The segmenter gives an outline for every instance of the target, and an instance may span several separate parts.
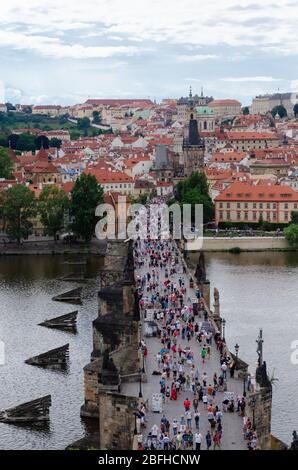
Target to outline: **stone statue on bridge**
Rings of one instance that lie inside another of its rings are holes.
[[[220,316],[220,307],[219,296],[219,292],[217,288],[215,286],[214,291],[214,315],[216,316]]]
[[[195,275],[197,282],[199,285],[204,284],[205,281],[206,283],[206,274],[205,261],[205,257],[203,252],[201,252],[199,257],[199,261],[196,268]]]
[[[292,434],[293,438],[293,440],[290,447],[290,450],[298,450],[298,436],[296,431],[294,430]]]

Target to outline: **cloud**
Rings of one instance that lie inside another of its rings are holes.
[[[59,38],[57,38],[46,36],[39,36],[35,35],[29,36],[25,34],[14,32],[8,32],[0,31],[0,47],[10,47],[16,50],[30,50],[41,54],[48,57],[53,57],[58,59],[65,58],[79,59],[98,58],[105,58],[117,55],[130,55],[134,54],[139,50],[134,46],[85,46],[81,44],[73,44],[71,45],[62,43]]]
[[[263,0],[261,4],[253,3],[249,0],[242,0],[239,7],[239,0],[227,0],[223,2],[212,0],[205,2],[201,0],[165,0],[161,2],[157,0],[125,0],[86,0],[82,2],[78,0],[27,0],[6,0],[1,7],[1,16],[3,25],[10,26],[16,23],[16,17],[20,18],[23,28],[35,27],[41,31],[69,31],[79,29],[90,31],[100,29],[104,31],[106,35],[126,35],[134,40],[153,41],[157,43],[164,42],[175,44],[190,44],[206,46],[225,44],[235,47],[245,45],[257,47],[270,46],[282,46],[292,50],[297,49],[296,40],[296,20],[298,9],[298,4],[290,3],[286,0]],[[273,32],[268,21],[268,29],[261,24],[264,18],[268,18],[276,23]]]
[[[181,55],[176,57],[176,59],[182,62],[200,62],[202,61],[216,59],[220,58],[220,56],[213,54],[195,54],[193,55]]]
[[[273,82],[280,81],[284,80],[280,78],[276,78],[269,76],[250,76],[248,77],[228,77],[220,78],[221,81],[228,82],[236,83],[237,82]]]

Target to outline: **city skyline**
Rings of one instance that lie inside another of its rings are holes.
[[[160,2],[143,0],[137,4],[131,0],[124,3],[117,0],[86,0],[83,5],[76,1],[60,3],[56,0],[30,0],[25,4],[19,0],[2,1],[1,10],[0,52],[2,57],[0,101],[30,104],[73,104],[85,101],[88,97],[149,98],[159,101],[163,98],[185,96],[191,84],[194,92],[200,93],[202,85],[206,95],[212,95],[216,98],[237,98],[246,106],[255,95],[280,91],[298,91],[297,45],[295,39],[297,4],[292,1],[264,1],[261,6],[249,0],[243,0],[240,7],[235,0],[229,0],[222,5],[215,1],[204,3],[191,0],[185,2],[169,1]]]

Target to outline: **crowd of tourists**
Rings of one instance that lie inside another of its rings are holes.
[[[221,449],[224,430],[224,414],[229,413],[238,413],[243,420],[243,434],[249,449],[255,449],[257,445],[257,438],[250,419],[246,417],[246,399],[242,396],[225,398],[225,394],[231,359],[225,352],[224,343],[220,333],[215,330],[209,321],[201,291],[190,289],[186,266],[183,261],[176,245],[171,239],[160,239],[152,240],[138,238],[134,243],[134,257],[137,276],[137,285],[140,297],[140,307],[145,320],[149,318],[156,326],[155,334],[160,342],[160,347],[155,357],[155,367],[151,374],[159,376],[159,389],[155,391],[161,399],[160,419],[148,430],[147,425],[148,406],[143,405],[138,412],[141,425],[139,436],[139,448],[168,450],[175,449]],[[210,373],[210,359],[213,354],[218,354],[219,360],[217,368]],[[167,413],[167,404],[177,401],[177,415]],[[147,346],[143,337],[141,348],[147,357],[148,351]]]

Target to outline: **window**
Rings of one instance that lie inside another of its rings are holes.
[[[263,207],[263,203],[259,203],[259,208],[262,209]]]
[[[240,209],[241,205],[239,201],[237,204],[237,208]]]
[[[223,213],[221,210],[219,213],[219,217],[222,221],[223,217]]]
[[[288,209],[288,203],[285,203],[284,206],[285,209]]]
[[[276,212],[273,212],[272,216],[273,214],[273,220],[276,220],[277,216]]]
[[[276,209],[277,205],[276,207],[276,203],[273,203],[273,209]]]
[[[248,207],[248,203],[245,203],[244,206],[246,210]]]
[[[257,208],[257,204],[255,203],[253,203],[253,209],[256,209]]]
[[[237,220],[240,220],[241,218],[241,212],[237,212]]]
[[[227,206],[227,208],[230,208],[230,203],[228,201]]]
[[[270,209],[270,203],[267,203],[267,209]]]
[[[284,215],[284,219],[287,220],[288,220],[288,212],[285,212]]]
[[[253,220],[257,220],[257,213],[255,212],[253,212]]]
[[[227,211],[227,219],[230,220],[230,211]]]
[[[244,219],[247,220],[248,220],[248,213],[246,210],[244,214]]]
[[[223,208],[223,203],[221,201],[219,204],[220,209],[221,208]]]

